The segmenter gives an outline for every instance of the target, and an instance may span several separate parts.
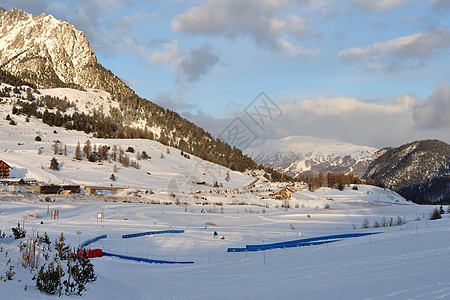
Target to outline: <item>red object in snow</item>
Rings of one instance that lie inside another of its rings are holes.
[[[226,237],[222,236],[221,239],[224,240],[225,238]]]
[[[102,249],[78,249],[77,251],[77,255],[80,256],[85,256],[88,258],[92,258],[101,257],[103,256]]]

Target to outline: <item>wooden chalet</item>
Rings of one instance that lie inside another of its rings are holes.
[[[289,188],[287,187],[285,187],[269,195],[271,198],[281,200],[289,200],[293,199],[292,194],[293,196],[293,191]]]
[[[0,178],[9,178],[10,176],[10,168],[11,168],[7,163],[2,160],[0,160]]]

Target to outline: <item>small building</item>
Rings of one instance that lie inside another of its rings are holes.
[[[34,192],[42,194],[67,194],[80,193],[81,187],[80,189],[80,185],[66,185],[44,184],[30,184],[25,186],[27,187],[27,188],[34,191]]]
[[[289,200],[293,199],[292,194],[293,196],[293,191],[289,188],[287,187],[285,187],[269,195],[272,199],[283,200]]]
[[[2,160],[0,160],[0,178],[9,178],[10,176],[10,168],[11,168],[7,163]]]
[[[81,188],[80,185],[63,185],[61,186],[62,190],[62,194],[70,194],[79,193],[81,192]]]
[[[86,187],[85,188],[86,194],[91,195],[103,196],[106,195],[117,194],[117,193],[125,190],[124,188],[109,186],[111,187],[105,186],[88,186]]]

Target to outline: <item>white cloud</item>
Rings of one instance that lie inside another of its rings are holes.
[[[383,69],[387,71],[392,71],[401,68],[416,68],[424,64],[424,60],[435,54],[438,50],[450,48],[450,29],[446,27],[441,27],[435,30],[423,33],[418,33],[375,44],[369,45],[364,48],[347,48],[339,52],[338,58],[347,63],[364,66],[367,70],[379,69]]]
[[[231,39],[235,39],[239,37],[249,37],[259,44],[272,50],[283,51],[287,49],[286,53],[290,55],[305,54],[313,55],[318,52],[303,49],[286,40],[289,39],[299,40],[304,38],[309,35],[314,34],[308,26],[306,18],[302,16],[294,15],[282,16],[279,11],[284,7],[288,5],[303,4],[309,1],[279,0],[267,0],[263,1],[253,0],[207,0],[203,6],[192,8],[186,12],[179,15],[172,20],[172,30],[191,34],[213,36],[222,36]]]
[[[153,101],[158,104],[165,108],[175,111],[179,112],[183,112],[187,110],[190,110],[196,107],[196,105],[193,105],[184,101],[184,99],[180,96],[176,96],[172,94],[174,93],[169,92],[165,92],[163,93],[158,94],[154,97]]]
[[[170,66],[171,70],[180,74],[178,79],[178,83],[189,82],[193,82],[197,81],[211,70],[220,60],[219,54],[208,45],[205,44],[198,48],[194,49],[188,49],[180,50],[178,47],[178,41],[175,40],[169,43],[164,43],[163,47],[164,51],[156,51],[151,54],[150,59],[151,63],[157,65],[165,64]]]
[[[182,74],[181,80],[189,82],[193,82],[197,81],[204,75],[213,67],[220,61],[220,57],[212,48],[207,45],[203,45],[202,47],[195,49],[188,49],[180,60],[177,67],[177,71]]]
[[[450,13],[450,1],[446,0],[431,0],[430,5],[432,11],[438,14],[446,14]]]
[[[372,12],[380,12],[389,10],[397,7],[409,2],[411,2],[411,0],[354,0],[353,2],[358,6],[364,9],[365,10]]]
[[[418,125],[427,128],[447,128],[449,131],[449,137],[450,135],[450,87],[443,84],[436,87],[434,91],[428,99],[418,104],[414,108],[414,118]]]
[[[162,51],[156,51],[151,54],[151,56],[150,60],[152,64],[169,64],[171,65],[176,64],[181,54],[180,50],[178,48],[178,42],[179,41],[175,40],[168,43],[164,43],[163,46],[164,50]]]

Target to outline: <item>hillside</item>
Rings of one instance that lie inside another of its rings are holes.
[[[376,155],[376,159],[372,162],[364,177],[374,179],[377,184],[397,191],[405,197],[418,203],[437,202],[449,203],[450,199],[450,145],[444,142],[437,140],[425,140],[421,141],[417,141],[394,148],[388,148],[380,150]]]
[[[370,147],[351,144],[333,140],[302,136],[292,136],[281,139],[273,139],[264,141],[256,142],[244,152],[252,157],[256,162],[273,168],[279,172],[283,172],[294,177],[305,176],[315,176],[320,172],[326,173],[327,172],[352,174],[362,176],[366,170],[376,149]]]
[[[254,178],[198,158],[193,155],[180,155],[180,150],[162,144],[156,141],[143,139],[105,139],[95,138],[92,134],[46,125],[40,120],[34,117],[27,118],[26,114],[16,115],[11,114],[13,104],[18,98],[2,99],[0,107],[0,137],[2,144],[0,151],[0,159],[5,161],[12,167],[11,176],[18,178],[31,178],[50,183],[73,183],[91,185],[111,185],[145,189],[168,190],[170,180],[176,180],[182,191],[207,189],[208,187],[195,184],[203,181],[211,185],[217,181],[227,188],[246,185]],[[63,94],[83,107],[87,103],[94,101],[98,104],[103,102],[106,111],[109,106],[106,92],[91,90],[85,91],[51,89],[53,90],[41,90],[41,96]],[[103,146],[109,147],[107,159],[96,157],[96,162],[90,162],[84,153],[81,160],[74,159],[77,143],[83,148],[87,141],[91,142],[92,153],[96,148],[98,154]],[[118,150],[121,148],[128,159],[128,167],[124,161],[113,160],[111,155],[115,144]],[[49,170],[50,160],[54,157],[58,159],[60,171]],[[142,154],[144,150],[150,158],[142,160]],[[54,153],[55,147],[55,141],[59,141],[57,154]],[[228,171],[230,175],[230,181],[224,180]],[[8,115],[16,125],[11,125],[11,121],[6,120]],[[131,146],[135,152],[125,152]],[[110,179],[111,174],[115,174],[115,182]],[[138,163],[138,168],[132,167],[133,163]],[[38,135],[42,141],[35,140]],[[2,88],[9,87],[3,84]]]
[[[102,90],[110,94],[110,100],[116,102],[118,107],[114,113],[101,117],[91,114],[89,118],[83,116],[83,123],[90,124],[81,130],[94,133],[99,137],[120,138],[148,138],[155,139],[166,145],[171,146],[204,159],[237,170],[254,169],[258,166],[253,160],[243,155],[242,151],[214,138],[211,134],[175,113],[138,96],[116,76],[99,63],[92,48],[83,33],[70,24],[45,14],[35,16],[14,8],[9,10],[0,9],[0,71],[6,72],[1,76],[4,83],[20,82],[38,88],[76,88],[81,90],[92,89]],[[89,103],[89,110],[97,112],[102,108],[96,103]],[[66,123],[60,122],[62,124],[48,124],[61,126]],[[28,114],[34,113],[31,109]]]

